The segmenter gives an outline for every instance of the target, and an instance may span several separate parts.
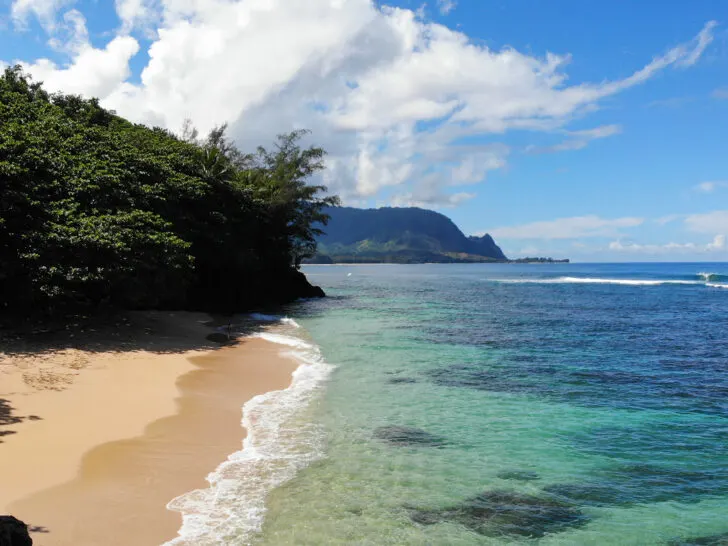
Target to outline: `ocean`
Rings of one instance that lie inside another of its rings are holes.
[[[327,545],[464,545],[509,544],[572,545],[728,544],[728,264],[713,264],[517,264],[307,266],[304,271],[312,282],[323,287],[329,298],[296,303],[277,316],[255,315],[240,320],[264,321],[271,326],[264,335],[301,360],[292,388],[252,400],[244,410],[250,433],[244,449],[216,471],[210,496],[177,499],[188,507],[184,535],[194,544]]]

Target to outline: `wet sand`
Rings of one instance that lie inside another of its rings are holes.
[[[32,526],[35,544],[42,546],[93,545],[157,545],[174,538],[181,524],[181,514],[165,509],[168,502],[184,492],[208,486],[205,477],[230,454],[240,449],[245,432],[241,425],[242,405],[255,395],[288,387],[297,363],[280,355],[280,346],[258,339],[247,339],[236,345],[213,350],[209,347],[184,348],[176,340],[174,352],[152,351],[112,352],[74,350],[44,353],[38,365],[39,355],[2,360],[0,374],[0,512],[13,514]],[[200,317],[184,312],[159,319],[185,322],[187,336],[210,333]]]

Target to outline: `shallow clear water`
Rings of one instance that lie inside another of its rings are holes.
[[[337,367],[296,419],[317,427],[316,457],[308,453],[308,464],[268,494],[262,529],[252,542],[267,545],[371,544],[454,545],[529,543],[571,545],[691,544],[690,539],[728,534],[728,289],[728,264],[518,265],[465,265],[353,266],[310,266],[304,271],[331,296],[325,300],[298,303],[285,310],[302,327],[298,333],[317,345],[324,360]]]

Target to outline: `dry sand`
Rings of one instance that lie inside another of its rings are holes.
[[[259,339],[247,339],[237,345],[218,349],[204,338],[210,331],[206,316],[189,313],[136,314],[120,339],[108,339],[108,331],[94,332],[83,343],[69,344],[62,349],[31,344],[0,359],[0,513],[11,513],[32,526],[35,544],[42,546],[158,545],[174,537],[181,524],[181,515],[165,508],[171,499],[187,491],[207,486],[204,477],[242,445],[241,409],[244,402],[258,394],[287,387],[297,363],[280,356],[279,346]]]

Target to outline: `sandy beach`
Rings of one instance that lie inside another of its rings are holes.
[[[241,425],[241,406],[255,395],[288,387],[297,363],[280,355],[280,346],[258,339],[246,339],[235,345],[222,347],[205,339],[212,332],[207,315],[188,313],[141,313],[111,329],[87,332],[81,340],[52,340],[48,343],[28,342],[0,355],[0,513],[13,514],[31,526],[35,543],[41,546],[92,545],[157,545],[175,537],[181,523],[181,514],[165,509],[168,502],[178,495],[207,485],[204,477],[230,454],[240,449],[245,432]]]

